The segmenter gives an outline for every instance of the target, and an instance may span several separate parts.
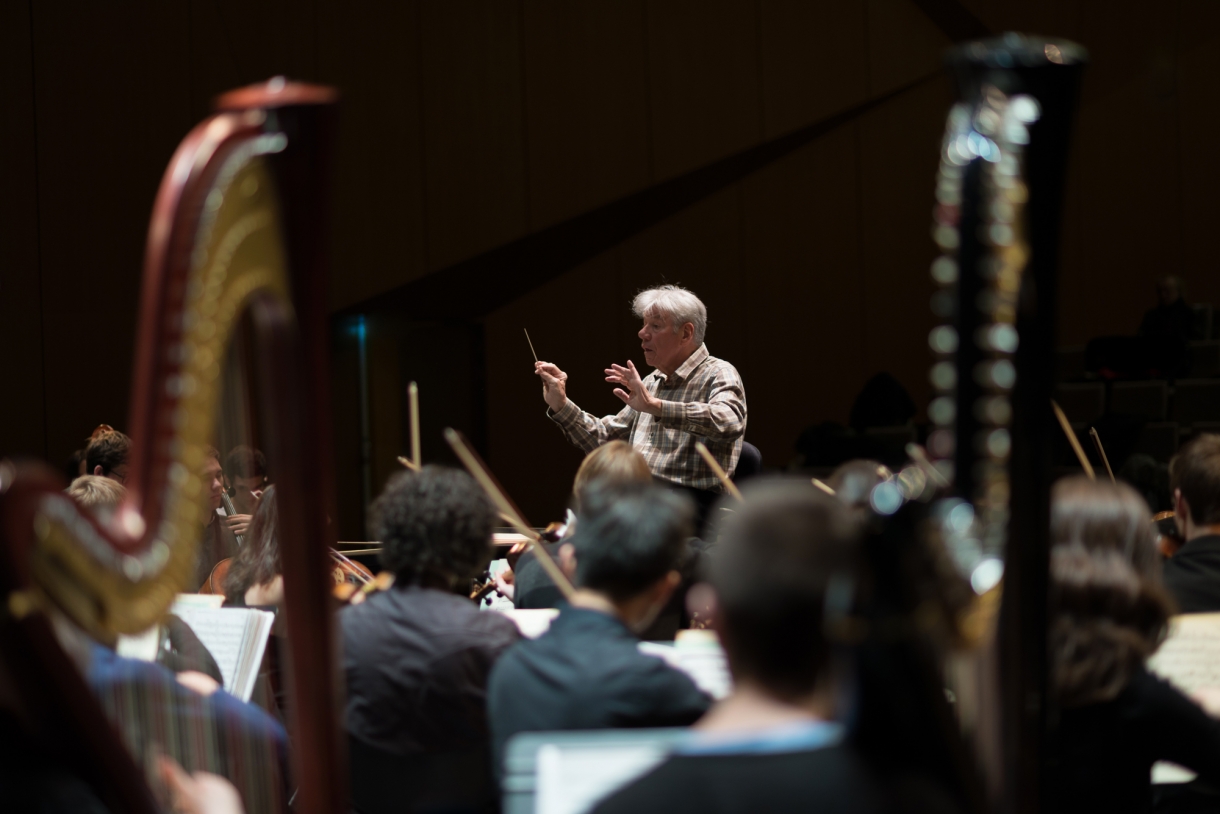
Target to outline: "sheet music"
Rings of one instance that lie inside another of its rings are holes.
[[[655,642],[640,642],[639,647],[641,652],[661,658],[675,668],[689,675],[696,685],[715,699],[721,700],[732,691],[732,680],[724,652],[714,635],[709,638],[701,636],[691,640],[680,638],[675,645]],[[683,633],[697,633],[701,631],[683,631]]]
[[[1188,695],[1204,689],[1220,688],[1220,613],[1181,614],[1171,619],[1169,637],[1148,662],[1149,670],[1167,680]],[[1158,762],[1152,769],[1152,783],[1182,783],[1192,781],[1196,775],[1183,767],[1167,762]]]
[[[646,773],[665,759],[669,751],[669,743],[642,743],[595,747],[560,747],[553,744],[544,745],[538,750],[537,763],[536,814],[583,814],[608,795]]]
[[[537,638],[547,631],[552,621],[560,612],[556,609],[510,609],[492,609],[496,612],[501,612],[516,624],[522,636],[526,638]]]
[[[229,608],[211,609],[176,605],[175,611],[194,632],[215,659],[221,671],[224,688],[233,695],[245,701],[249,700],[270,629],[274,614],[252,609]]]

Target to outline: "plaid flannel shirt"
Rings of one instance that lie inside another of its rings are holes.
[[[654,416],[625,407],[617,414],[599,418],[583,411],[569,400],[561,410],[547,412],[572,443],[587,453],[612,440],[626,440],[643,455],[655,477],[701,490],[722,491],[723,487],[694,447],[695,440],[701,440],[728,474],[732,475],[739,459],[747,420],[747,410],[742,378],[730,363],[711,356],[704,343],[669,377],[656,369],[642,380],[649,393],[662,401],[661,416]]]

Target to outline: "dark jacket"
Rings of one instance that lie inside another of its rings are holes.
[[[1163,582],[1176,601],[1181,613],[1192,613],[1220,611],[1220,536],[1202,536],[1189,541],[1172,557],[1165,561],[1163,568]]]
[[[685,673],[677,671],[658,658],[641,654],[636,636],[619,620],[608,614],[564,605],[548,631],[537,640],[522,642],[508,650],[493,669],[488,689],[488,707],[492,727],[495,767],[500,770],[507,740],[518,732],[643,727],[683,726],[695,722],[712,703]]]
[[[1119,814],[1151,811],[1152,805],[1151,766],[1158,760],[1170,760],[1197,772],[1202,780],[1213,784],[1220,779],[1220,720],[1216,720],[1170,684],[1140,669],[1113,701],[1090,704],[1061,711],[1057,726],[1052,726],[1047,764],[1048,811],[1076,812],[1091,811]]]

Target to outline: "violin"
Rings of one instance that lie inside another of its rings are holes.
[[[349,584],[358,589],[374,582],[376,578],[366,566],[347,557],[332,547],[329,551],[332,562],[331,572],[336,588]],[[216,563],[204,585],[199,590],[200,594],[224,595],[224,582],[232,563],[232,558],[225,558]]]
[[[1156,545],[1163,557],[1168,558],[1172,557],[1186,543],[1176,524],[1174,511],[1170,510],[1157,513],[1152,518],[1153,529],[1156,535]]]

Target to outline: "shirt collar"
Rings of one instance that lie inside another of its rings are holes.
[[[679,367],[672,376],[673,379],[680,381],[685,381],[698,366],[710,356],[705,343],[702,343]],[[665,374],[661,374],[663,378]]]

